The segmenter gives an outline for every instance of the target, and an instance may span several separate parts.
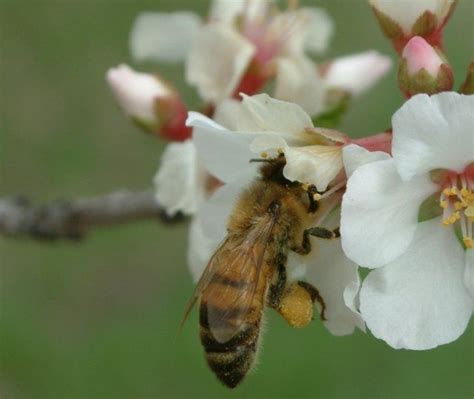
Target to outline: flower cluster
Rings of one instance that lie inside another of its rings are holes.
[[[312,198],[319,203],[318,216],[311,220],[313,227],[340,228],[341,239],[329,240],[310,238],[313,250],[307,255],[291,254],[286,265],[291,278],[303,278],[317,286],[326,304],[326,327],[335,335],[349,334],[357,327],[365,331],[365,327],[394,348],[428,349],[456,340],[465,330],[472,315],[474,300],[473,224],[474,220],[474,127],[473,65],[458,93],[453,91],[454,73],[443,51],[443,31],[455,7],[456,0],[420,0],[415,2],[390,0],[368,0],[385,34],[390,38],[399,56],[398,83],[407,100],[393,115],[390,130],[355,139],[335,129],[350,101],[374,85],[390,69],[390,60],[374,51],[345,56],[317,64],[310,56],[324,52],[335,27],[324,9],[296,7],[292,1],[286,10],[277,10],[270,0],[214,0],[206,20],[190,12],[164,13],[149,12],[138,16],[130,36],[131,53],[136,61],[150,60],[171,63],[184,61],[186,82],[197,90],[202,103],[191,112],[175,88],[156,75],[136,72],[124,65],[109,70],[106,77],[122,110],[144,128],[172,141],[165,150],[155,181],[157,200],[171,216],[179,212],[192,216],[188,261],[194,280],[198,280],[220,242],[225,238],[227,222],[238,197],[259,175],[259,163],[249,161],[285,158],[283,176],[287,181],[316,189]],[[358,267],[373,269],[361,282]]]
[[[239,98],[240,93],[255,94],[272,84],[274,97],[299,104],[314,118],[346,102],[350,96],[358,96],[378,81],[390,68],[390,60],[374,51],[355,54],[316,64],[309,55],[324,53],[334,29],[332,21],[324,10],[317,8],[299,8],[292,6],[279,12],[270,0],[213,0],[208,18],[204,21],[195,14],[188,12],[163,13],[157,12],[146,12],[137,17],[130,35],[131,53],[136,61],[151,61],[173,63],[184,61],[186,82],[195,88],[204,104],[198,108],[212,115],[214,108],[227,98]],[[182,102],[171,85],[156,75],[149,77],[167,88],[166,92],[140,89],[145,74],[135,73],[123,66],[109,70],[108,80],[119,103],[127,114],[142,122],[144,112],[140,112],[139,107],[147,107],[145,123],[155,132],[162,133],[163,119],[175,118],[181,121],[182,125],[173,127],[177,130],[175,137],[165,125],[165,136],[173,140],[182,140],[191,136],[183,134]],[[150,109],[154,109],[154,118],[151,118]]]

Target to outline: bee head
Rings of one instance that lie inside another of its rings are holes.
[[[263,164],[260,169],[260,172],[262,180],[269,180],[281,183],[286,185],[292,183],[284,177],[283,173],[283,169],[286,164],[286,160],[283,154],[281,154],[275,158],[266,158],[251,160],[251,162],[262,162]]]

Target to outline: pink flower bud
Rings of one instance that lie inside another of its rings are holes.
[[[158,77],[150,74],[136,72],[126,65],[122,64],[117,67],[108,69],[106,79],[114,95],[116,100],[122,111],[141,127],[154,133],[160,133],[169,139],[181,141],[190,137],[190,133],[189,129],[185,127],[185,122],[187,111],[178,94],[169,84]]]
[[[406,59],[407,63],[407,68],[409,75],[413,75],[423,69],[425,69],[431,76],[436,77],[439,71],[440,67],[444,62],[433,47],[422,38],[418,36],[411,39],[403,50],[402,55],[403,59]]]
[[[136,72],[126,65],[122,64],[107,71],[106,78],[119,105],[127,115],[138,118],[147,123],[155,124],[156,118],[154,107],[155,100],[172,95],[172,91],[155,76],[148,74]]]
[[[451,90],[453,85],[453,73],[451,67],[442,54],[440,50],[434,48],[425,40],[419,36],[415,36],[408,42],[403,51],[398,73],[399,83],[401,90],[409,97],[415,94],[421,93],[434,94],[443,91]]]

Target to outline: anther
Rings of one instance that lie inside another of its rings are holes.
[[[463,241],[466,248],[471,249],[474,247],[473,240],[471,237],[463,237]]]
[[[453,196],[457,195],[458,191],[456,187],[448,187],[443,190],[443,194],[449,197],[449,196]]]
[[[440,198],[440,207],[444,209],[443,214],[442,225],[446,226],[450,226],[458,223],[461,230],[464,247],[470,249],[474,247],[473,236],[474,208],[474,195],[470,178],[463,174],[456,176],[450,176],[451,186],[443,188]]]
[[[465,215],[469,217],[470,217],[474,216],[474,206],[468,206],[465,211]]]

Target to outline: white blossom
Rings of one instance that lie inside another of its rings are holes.
[[[254,55],[256,50],[254,45],[239,34],[234,28],[217,23],[202,26],[196,36],[196,43],[187,55],[185,76],[188,83],[196,87],[202,99],[216,104],[232,95],[240,81]]]
[[[474,199],[474,138],[472,131],[474,120],[474,97],[448,92],[429,97],[423,94],[411,97],[393,117],[393,158],[379,160],[359,166],[349,178],[342,205],[341,235],[344,252],[352,260],[362,266],[377,269],[369,274],[362,286],[360,297],[361,313],[371,331],[395,348],[428,349],[453,341],[464,332],[472,313],[472,246]],[[419,221],[420,206],[432,195],[439,197],[439,216],[429,220]],[[461,230],[461,243],[454,234],[456,225]]]
[[[276,77],[274,98],[296,103],[313,117],[327,111],[328,90],[335,88],[357,95],[366,90],[378,81],[390,68],[391,61],[374,51],[340,58],[333,61],[326,77],[321,68],[307,55],[321,53],[326,50],[334,29],[333,22],[323,9],[311,7],[291,8],[276,13],[272,0],[214,0],[211,4],[209,19],[203,23],[198,16],[188,12],[168,13],[143,13],[137,19],[131,32],[130,41],[132,55],[139,61],[151,59],[168,62],[185,60],[185,76],[188,83],[196,88],[202,99],[217,106],[225,99],[235,97],[240,90],[250,94],[258,93],[270,77]]]
[[[280,58],[310,62],[304,52],[315,53],[324,51],[333,32],[333,24],[324,10],[309,7],[286,11],[275,14],[271,0],[240,0],[232,1],[214,0],[211,5],[209,21],[203,24],[198,16],[188,12],[170,13],[143,13],[137,19],[131,32],[130,41],[131,52],[135,59],[140,60],[154,59],[160,61],[174,61],[185,60],[186,78],[188,83],[196,87],[200,95],[205,100],[217,104],[236,93],[239,84],[252,64],[256,65],[257,81],[264,82],[267,78],[266,68],[273,64],[277,65]],[[318,80],[316,67],[313,75],[309,77]],[[303,106],[309,104],[308,99],[303,97]],[[318,107],[320,103],[316,103],[310,107]],[[281,74],[287,72],[278,68]],[[294,100],[299,100],[300,92]]]
[[[261,155],[268,156],[280,152],[285,155],[287,162],[283,172],[287,179],[308,184],[315,184],[319,191],[325,191],[330,183],[335,179],[342,169],[342,145],[348,141],[347,137],[341,133],[334,130],[315,128],[308,114],[298,105],[274,99],[265,94],[250,96],[243,95],[242,103],[235,102],[222,104],[227,111],[218,111],[216,116],[220,121],[224,121],[231,130],[216,126],[211,120],[200,118],[197,122],[199,126],[195,125],[196,113],[191,113],[190,124],[200,129],[194,129],[195,142],[201,142],[201,128],[208,129],[207,136],[211,134],[216,135],[215,143],[222,142],[222,147],[227,146],[232,142],[233,150],[238,152],[241,147],[247,151],[251,150],[254,157]],[[211,174],[216,169],[222,168],[221,152],[210,146],[205,155],[210,157],[207,165],[212,165]],[[239,159],[245,159],[238,154]],[[214,173],[223,173],[218,170]],[[215,162],[219,167],[214,167]]]

